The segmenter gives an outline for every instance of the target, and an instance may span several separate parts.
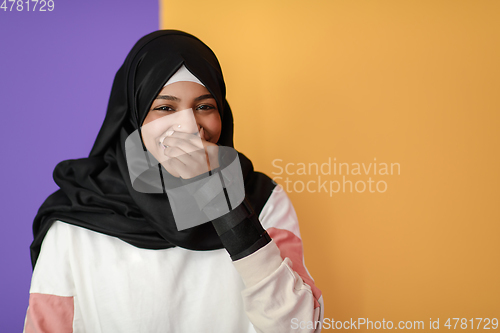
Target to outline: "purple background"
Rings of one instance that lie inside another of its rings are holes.
[[[67,159],[87,157],[104,118],[112,82],[115,74],[133,45],[141,36],[158,29],[158,1],[108,0],[104,1],[90,0],[83,1],[55,0],[55,10],[51,12],[18,12],[0,11],[0,106],[2,126],[1,198],[2,210],[0,237],[0,332],[22,332],[29,295],[29,289],[32,270],[29,253],[29,246],[32,240],[32,221],[44,199],[57,188],[52,178],[53,169],[58,162]]]

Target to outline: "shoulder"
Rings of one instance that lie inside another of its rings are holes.
[[[56,220],[51,225],[42,243],[41,252],[49,252],[56,250],[59,252],[80,246],[84,243],[90,242],[94,243],[100,239],[115,239],[113,237],[97,232],[66,222],[60,220]]]
[[[39,257],[33,271],[30,293],[38,293],[63,296],[72,296],[74,293],[74,287],[71,280],[70,261],[70,257],[73,235],[73,229],[77,227],[56,220],[50,227],[42,243]]]

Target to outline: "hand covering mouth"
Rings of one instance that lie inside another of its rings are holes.
[[[164,149],[167,147],[163,144],[163,142],[167,136],[171,136],[175,131],[174,130],[175,126],[171,126],[167,131],[162,134],[162,135],[159,139],[158,145]],[[206,137],[206,133],[203,128],[202,126],[200,129],[200,130],[192,134],[197,136],[201,138],[202,140],[209,141],[208,137],[207,139]]]
[[[170,127],[167,131],[163,133],[161,137],[159,139],[159,145],[164,147],[162,148],[166,148],[165,147],[163,144],[164,139],[168,136],[172,135],[174,132],[173,127],[174,126]]]

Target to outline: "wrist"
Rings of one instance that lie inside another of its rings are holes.
[[[246,197],[243,202],[237,207],[228,213],[212,221],[212,223],[224,246],[229,253],[233,261],[240,259],[253,253],[267,244],[272,240],[264,229],[261,224]]]

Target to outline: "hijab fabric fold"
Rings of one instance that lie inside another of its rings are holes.
[[[194,36],[178,30],[159,30],[142,37],[134,46],[117,72],[113,83],[105,119],[88,158],[61,161],[55,168],[53,177],[60,189],[49,196],[39,209],[33,224],[34,240],[30,248],[33,268],[37,260],[44,237],[54,221],[58,220],[118,238],[136,247],[148,249],[164,249],[177,246],[192,250],[211,250],[224,248],[211,223],[207,223],[178,232],[167,196],[163,193],[155,194],[141,193],[132,189],[125,154],[125,140],[131,133],[140,128],[153,101],[170,77],[183,65],[201,81],[216,100],[222,122],[222,130],[218,145],[233,147],[233,119],[231,110],[225,98],[226,90],[221,68],[215,55],[210,48]],[[276,184],[268,176],[254,171],[250,160],[239,152],[240,162],[244,179],[246,196],[258,215],[262,209]]]

